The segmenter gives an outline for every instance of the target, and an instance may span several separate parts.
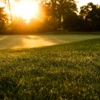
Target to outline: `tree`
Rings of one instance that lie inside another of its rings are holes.
[[[42,2],[41,1],[41,6],[43,14],[41,15],[44,15],[44,23],[45,25],[48,29],[49,31],[49,29],[54,30],[56,29],[58,24],[57,13],[56,4],[56,0],[48,0],[50,1],[46,0]]]
[[[65,19],[66,21],[65,17],[66,19],[69,14],[74,12],[77,11],[76,4],[74,0],[57,0],[57,11],[60,25]]]
[[[8,21],[7,14],[5,14],[4,9],[2,6],[0,9],[0,34],[4,34],[5,31],[6,33],[7,25]]]
[[[48,0],[50,1],[46,0],[42,3],[44,4],[44,8],[43,6],[46,16],[47,20],[46,21],[51,23],[53,27],[54,25],[55,28],[60,27],[62,26],[62,22],[66,19],[64,18],[68,18],[65,16],[68,16],[71,12],[75,12],[77,10],[75,1],[73,0]]]
[[[98,5],[94,5],[93,3],[89,3],[85,6],[82,6],[81,8],[80,15],[86,23],[86,26],[88,26],[88,30],[95,31],[99,31],[100,30],[99,25],[100,27],[100,6]]]
[[[82,18],[78,17],[80,16],[78,15],[74,12],[72,12],[68,14],[64,19],[63,25],[64,29],[67,29],[69,31],[83,31],[84,21],[83,22]]]

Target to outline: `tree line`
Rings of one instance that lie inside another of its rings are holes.
[[[12,21],[10,21],[8,14],[7,15],[4,11],[4,8],[0,8],[0,34],[18,34],[24,34],[38,32],[44,32],[60,30],[75,31],[100,31],[100,5],[96,5],[91,2],[84,6],[80,7],[80,11],[78,11],[77,6],[75,0],[42,0],[40,4],[39,4],[41,9],[40,16],[41,18],[34,19],[34,18],[27,24],[23,18],[16,17],[12,17]]]

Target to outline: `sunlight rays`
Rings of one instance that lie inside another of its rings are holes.
[[[3,34],[0,38],[0,50],[3,49],[16,49],[29,48],[42,47],[54,45],[66,43],[69,43],[79,41],[91,39],[95,38],[99,38],[100,36],[100,35],[94,35],[96,36],[92,35],[13,35],[9,36],[11,35],[3,36]]]
[[[12,15],[15,16],[23,18],[26,22],[27,24],[31,19],[32,18],[36,18],[38,16],[39,12],[39,6],[38,2],[32,1],[19,1],[21,2],[16,2],[16,4],[12,9]]]

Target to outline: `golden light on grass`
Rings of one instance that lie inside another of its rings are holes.
[[[38,16],[39,12],[39,4],[37,2],[33,1],[21,1],[17,3],[16,4],[12,9],[12,15],[15,16],[23,18],[26,22],[27,24],[29,22],[31,18],[36,18]]]
[[[16,49],[21,48],[19,49],[26,48],[30,48],[41,47],[54,45],[68,43],[79,41],[91,39],[100,38],[100,35],[65,35],[61,34],[63,35],[59,34],[61,35],[8,35],[4,36],[6,35],[1,35],[0,38],[0,50],[3,49]]]

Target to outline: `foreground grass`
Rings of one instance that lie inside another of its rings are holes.
[[[100,39],[94,39],[90,40],[86,40],[86,41],[72,43],[49,47],[40,48],[23,50],[1,50],[0,53],[0,100],[100,100]]]

